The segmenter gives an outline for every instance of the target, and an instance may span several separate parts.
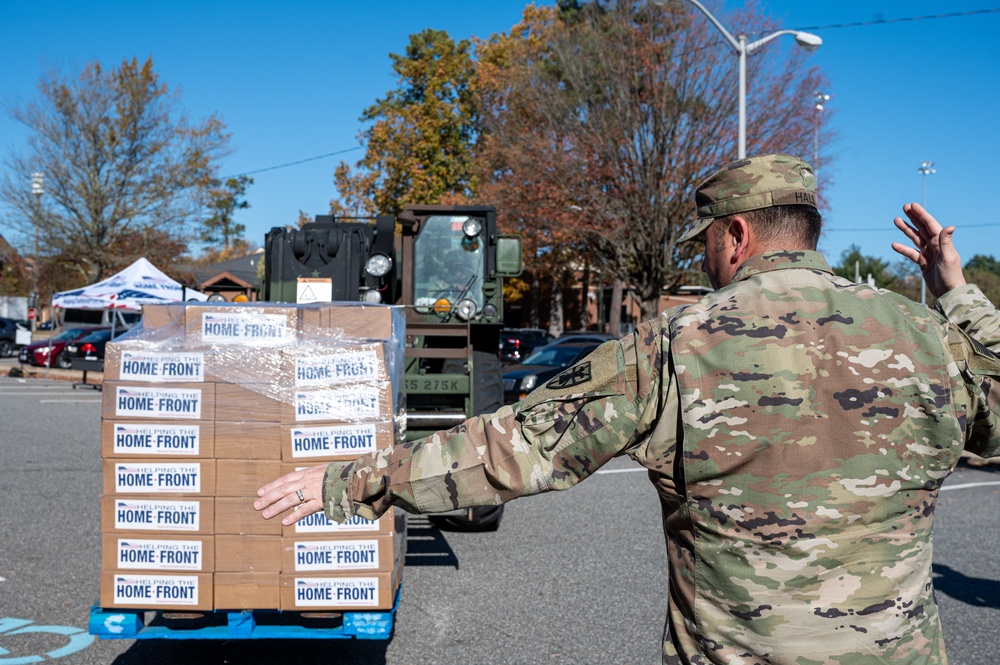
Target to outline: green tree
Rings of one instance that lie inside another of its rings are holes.
[[[1000,306],[1000,262],[992,256],[982,255],[974,255],[964,266],[966,280],[977,285],[994,305]]]
[[[89,64],[74,78],[52,71],[40,78],[38,99],[10,108],[10,116],[30,130],[26,148],[5,159],[6,172],[0,182],[0,198],[13,211],[6,220],[30,240],[37,232],[42,249],[39,274],[52,273],[43,266],[47,260],[57,261],[60,271],[70,271],[69,280],[76,286],[102,278],[145,255],[168,253],[175,260],[186,246],[190,223],[197,221],[204,188],[210,184],[220,158],[228,153],[228,136],[222,122],[213,115],[195,124],[184,115],[179,96],[160,81],[151,58],[142,63],[133,58],[110,70],[97,61]],[[37,170],[45,175],[45,191],[39,211],[28,187],[29,174]]]
[[[1000,262],[992,256],[982,255],[976,254],[965,265],[964,270],[979,270],[993,273],[1000,276]]]
[[[249,185],[253,184],[253,179],[244,175],[228,178],[224,183],[214,179],[207,193],[207,210],[212,214],[202,222],[204,227],[201,233],[201,241],[213,245],[221,244],[224,251],[228,251],[235,241],[242,239],[246,225],[235,223],[234,216],[236,211],[250,207],[244,196]]]
[[[841,253],[839,266],[834,267],[834,272],[839,276],[852,281],[859,279],[864,283],[871,277],[878,288],[894,289],[901,277],[892,268],[889,263],[879,258],[862,254],[860,246],[853,244]]]
[[[334,180],[341,200],[330,202],[333,214],[369,215],[397,213],[405,204],[465,201],[474,191],[471,162],[472,147],[476,133],[477,118],[471,86],[475,70],[469,40],[454,42],[445,31],[429,29],[411,36],[405,55],[391,54],[392,67],[398,78],[398,87],[364,111],[360,121],[373,124],[358,136],[366,146],[366,154],[353,168],[342,162],[335,170]]]

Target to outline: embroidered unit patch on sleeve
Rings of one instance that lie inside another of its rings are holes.
[[[569,388],[589,382],[592,377],[590,361],[585,361],[564,371],[549,381],[546,385],[547,388],[557,390]]]

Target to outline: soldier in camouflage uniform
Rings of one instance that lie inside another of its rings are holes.
[[[571,487],[615,456],[627,455],[646,468],[660,497],[669,563],[669,610],[663,642],[663,663],[794,664],[946,663],[942,634],[931,584],[931,532],[937,493],[964,449],[989,455],[1000,446],[1000,360],[984,347],[1000,345],[1000,316],[975,286],[942,287],[934,310],[892,293],[836,277],[815,248],[821,221],[815,207],[813,175],[807,164],[790,156],[768,155],[733,162],[706,180],[696,191],[699,221],[683,240],[705,240],[705,268],[717,290],[696,303],[668,310],[623,339],[607,343],[519,403],[429,437],[362,458],[290,474],[262,488],[255,506],[268,519],[300,503],[285,524],[322,508],[335,521],[357,514],[373,520],[393,505],[419,514],[500,503],[522,496]],[[947,234],[916,205],[904,208],[913,226],[896,220],[919,249],[905,249],[932,276],[942,269],[940,239]]]

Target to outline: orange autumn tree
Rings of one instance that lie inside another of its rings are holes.
[[[478,45],[477,90],[482,135],[477,145],[481,198],[497,202],[508,229],[523,232],[531,266],[558,279],[557,272],[571,260],[582,266],[593,265],[607,276],[625,281],[640,298],[643,319],[657,316],[662,289],[690,276],[697,264],[696,247],[675,242],[694,221],[693,190],[699,182],[721,164],[736,158],[737,60],[713,27],[682,2],[662,6],[651,3],[561,0],[555,7],[527,6],[519,25]],[[815,116],[809,99],[826,81],[817,69],[804,67],[802,54],[770,43],[748,61],[748,154],[771,152],[811,155]],[[718,13],[728,25],[751,36],[779,28],[751,4],[736,13]]]
[[[352,168],[343,162],[335,170],[334,179],[340,198],[330,203],[333,214],[359,215],[396,214],[407,204],[459,203],[467,201],[473,190],[471,155],[476,133],[476,113],[470,82],[475,73],[470,40],[453,41],[445,31],[426,30],[411,36],[404,55],[390,54],[399,85],[364,111],[360,121],[371,124],[358,136],[366,146],[365,156]]]

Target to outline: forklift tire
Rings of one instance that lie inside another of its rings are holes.
[[[501,375],[501,363],[495,354],[478,351],[473,351],[473,414],[478,415],[492,413],[503,406],[503,387]],[[489,532],[498,530],[504,511],[504,505],[472,507],[471,517],[450,515],[430,517],[431,522],[441,529],[468,532]]]

